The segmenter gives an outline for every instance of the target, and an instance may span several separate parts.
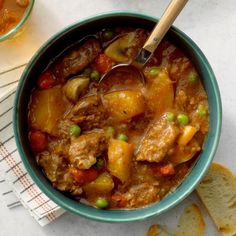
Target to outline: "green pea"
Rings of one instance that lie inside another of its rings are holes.
[[[189,117],[187,115],[183,114],[179,114],[177,117],[178,122],[183,125],[187,125],[189,122]]]
[[[195,72],[191,72],[188,77],[189,82],[193,84],[195,84],[198,80],[198,76]]]
[[[75,136],[75,137],[79,136],[81,132],[81,128],[77,125],[71,125],[69,129],[69,131],[71,136]]]
[[[102,208],[103,209],[108,207],[109,203],[107,199],[102,197],[98,197],[100,198],[97,198],[96,203],[95,203],[98,208]]]
[[[128,141],[128,136],[124,134],[119,134],[117,138],[119,140],[124,141]]]
[[[108,30],[104,31],[102,36],[105,41],[111,40],[114,36],[114,34],[111,30]]]
[[[93,81],[96,81],[100,79],[100,73],[97,71],[95,70],[91,72],[90,77]]]
[[[115,133],[115,129],[112,127],[107,127],[106,132],[107,135],[111,137],[114,137]]]
[[[149,75],[153,77],[157,76],[160,72],[160,68],[156,67],[152,67],[149,72]]]
[[[104,167],[105,163],[104,159],[100,158],[98,158],[96,164],[95,165],[97,169],[102,169]]]
[[[174,121],[175,117],[175,114],[172,112],[167,112],[166,115],[166,119],[171,122]]]
[[[90,75],[92,71],[91,68],[85,68],[83,72],[83,75],[87,76],[91,76]]]
[[[207,109],[205,105],[200,104],[197,109],[197,114],[201,117],[205,116],[207,113]]]

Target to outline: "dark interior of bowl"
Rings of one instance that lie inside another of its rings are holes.
[[[54,37],[45,44],[33,58],[27,67],[22,76],[18,89],[15,102],[14,121],[14,125],[16,140],[20,154],[28,171],[33,179],[42,190],[57,203],[73,213],[79,214],[96,220],[107,221],[122,221],[139,220],[164,211],[174,205],[188,195],[204,173],[200,173],[197,180],[194,175],[198,174],[193,172],[193,177],[189,176],[193,186],[187,186],[180,191],[178,196],[176,195],[175,199],[163,199],[163,206],[159,203],[143,208],[125,212],[121,210],[102,211],[79,203],[65,196],[61,193],[53,188],[38,166],[35,158],[31,150],[28,139],[27,109],[31,91],[35,87],[38,76],[47,66],[49,62],[69,46],[77,42],[87,35],[95,33],[104,28],[109,28],[117,26],[128,26],[147,29],[151,31],[155,24],[155,19],[135,14],[122,14],[117,13],[98,17],[79,23],[68,28]],[[214,75],[209,66],[209,72],[199,61],[197,53],[192,50],[192,42],[186,43],[186,36],[173,27],[168,33],[166,37],[179,48],[184,51],[194,64],[202,78],[208,73]],[[211,95],[212,85],[203,80],[203,83],[208,94],[210,105],[214,103],[215,94]],[[214,132],[211,127],[217,127],[218,121],[211,117],[210,123],[211,125],[209,133]],[[202,172],[205,172],[211,160],[199,164]],[[218,108],[210,108],[210,112],[216,113],[219,112]],[[219,141],[214,139],[212,143],[213,147]],[[210,160],[215,152],[210,150]]]

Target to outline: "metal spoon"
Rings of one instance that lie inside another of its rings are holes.
[[[145,83],[145,77],[140,69],[146,64],[151,57],[157,47],[171,26],[172,24],[179,14],[184,7],[188,0],[172,0],[166,9],[164,13],[150,35],[134,61],[130,64],[119,64],[113,67],[112,68],[112,69],[102,76],[99,82],[100,83],[105,79],[109,79],[113,74],[114,73],[120,72],[125,73],[131,73],[132,70],[132,72],[137,74],[137,79],[139,79],[144,85]]]

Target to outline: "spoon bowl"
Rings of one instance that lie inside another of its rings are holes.
[[[146,41],[133,62],[124,64],[119,64],[112,67],[107,73],[102,76],[99,82],[99,84],[104,80],[113,77],[113,73],[118,73],[116,72],[125,73],[134,73],[137,75],[136,79],[140,80],[145,86],[145,77],[142,71],[142,69],[151,57],[154,52],[169,29],[174,21],[177,17],[186,4],[188,0],[172,0],[166,9],[159,21],[155,26],[152,32]]]
[[[132,64],[118,64],[114,66],[113,66],[111,70],[110,70],[106,73],[100,78],[99,83],[100,85],[103,81],[113,78],[116,73],[120,73],[120,74],[124,75],[124,77],[131,75],[137,79],[141,81],[141,83],[145,85],[146,81],[145,82],[145,77],[141,69],[139,69],[136,65]]]

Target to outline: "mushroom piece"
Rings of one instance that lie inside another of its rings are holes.
[[[73,102],[77,102],[79,98],[79,97],[83,91],[84,90],[88,87],[90,79],[87,77],[75,77],[67,81],[67,83],[65,84],[63,89],[65,94],[67,98]]]
[[[130,60],[134,60],[137,55],[139,51],[142,47],[147,38],[147,32],[142,29],[138,29],[134,31],[129,33],[128,33],[116,40],[112,43],[106,48],[105,53],[108,56],[113,60],[120,63],[129,62]]]
[[[127,49],[129,48],[135,37],[135,33],[133,32],[132,32],[118,39],[108,46],[105,51],[105,54],[115,61],[118,62],[126,62],[130,59],[127,54]]]

